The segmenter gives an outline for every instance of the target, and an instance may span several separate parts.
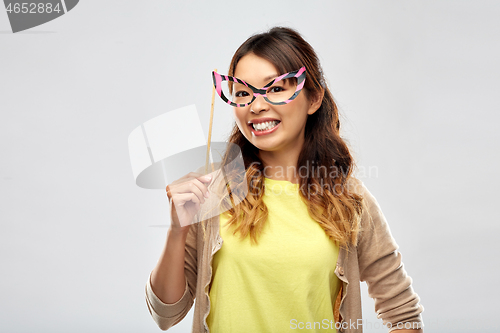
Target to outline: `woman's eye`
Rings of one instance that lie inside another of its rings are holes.
[[[271,87],[269,90],[270,93],[278,93],[284,91],[283,87],[275,86],[276,87]]]
[[[237,91],[236,93],[235,91],[235,96],[238,97],[244,97],[248,96],[248,92],[244,91]]]

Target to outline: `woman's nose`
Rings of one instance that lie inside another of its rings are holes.
[[[266,111],[269,109],[269,105],[262,95],[258,95],[252,104],[250,104],[250,110],[257,114],[258,114],[262,111]]]

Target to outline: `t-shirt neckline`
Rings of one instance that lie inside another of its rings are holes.
[[[298,183],[293,183],[287,180],[277,180],[265,177],[264,176],[264,180],[267,182],[274,183],[279,183],[283,184],[283,183],[292,185],[296,186],[300,186],[299,185]]]

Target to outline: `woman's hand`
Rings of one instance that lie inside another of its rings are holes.
[[[201,206],[209,195],[208,188],[207,188],[211,181],[212,175],[204,175],[199,173],[191,172],[168,185],[166,189],[169,200],[173,201],[171,215],[171,228],[173,232],[180,231],[187,232],[192,221],[197,212],[200,210]]]

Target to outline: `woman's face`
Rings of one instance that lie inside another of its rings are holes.
[[[273,105],[269,103],[261,96],[257,96],[255,100],[249,105],[244,107],[233,107],[236,122],[240,130],[247,140],[259,149],[265,151],[281,152],[286,153],[290,151],[300,151],[304,141],[305,126],[308,114],[313,114],[321,105],[321,101],[313,103],[309,100],[304,89],[303,89],[296,98],[289,103],[284,105]],[[271,62],[252,53],[242,56],[235,69],[233,76],[237,78],[241,79],[255,87],[261,88],[275,78],[284,73],[279,73]],[[257,122],[265,119],[279,121],[278,125],[271,129],[260,132],[252,127],[251,122]]]

